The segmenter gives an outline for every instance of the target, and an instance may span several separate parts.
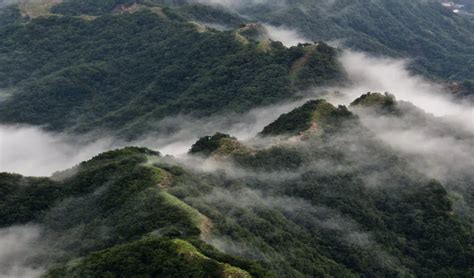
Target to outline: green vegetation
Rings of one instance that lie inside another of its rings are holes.
[[[183,240],[173,240],[165,239],[154,236],[148,236],[143,239],[94,253],[80,259],[72,265],[52,270],[44,276],[45,278],[62,277],[179,277],[223,277],[242,278],[251,277],[248,273],[242,270],[209,258],[200,253],[194,246]]]
[[[102,15],[113,11],[117,6],[122,5],[129,5],[133,4],[137,2],[142,2],[144,1],[128,0],[74,0],[70,1],[67,0],[62,3],[54,6],[51,8],[51,12],[59,14],[68,15],[81,15],[85,14],[90,15]]]
[[[19,3],[18,5],[20,9],[21,15],[25,18],[29,19],[33,19],[39,17],[46,17],[52,15],[49,9],[59,2],[59,0],[35,0],[33,1],[18,1]]]
[[[226,134],[218,133],[212,136],[206,136],[199,139],[191,148],[189,152],[191,154],[200,155],[206,157],[211,155],[224,156],[231,154],[244,153],[248,151],[249,149],[243,146],[237,139]]]
[[[405,159],[396,155],[378,141],[353,118],[347,116],[343,119],[333,118],[327,122],[340,127],[325,136],[312,135],[297,144],[282,145],[245,154],[236,154],[230,158],[239,166],[250,171],[249,177],[222,181],[222,190],[211,189],[201,197],[191,198],[191,204],[205,212],[212,220],[217,231],[221,237],[258,249],[271,264],[271,269],[279,276],[316,276],[320,275],[351,276],[363,275],[384,276],[410,275],[419,276],[469,276],[474,271],[467,262],[471,260],[474,250],[469,240],[472,235],[472,223],[465,222],[454,212],[446,190],[440,183],[429,179],[412,169]],[[324,101],[313,101],[289,113],[311,119],[310,107]],[[183,188],[173,190],[185,197],[192,191],[189,186],[186,192]],[[220,214],[226,214],[226,219],[219,219]],[[346,124],[335,124],[339,120]],[[283,115],[277,122],[288,116]],[[248,251],[249,256],[256,251]]]
[[[470,103],[474,103],[474,80],[466,80],[461,83],[461,84],[456,86],[456,87],[453,91],[454,94],[460,98],[472,102]]]
[[[19,7],[14,5],[9,6],[0,8],[0,27],[4,26],[5,25],[17,23],[21,21],[21,15]]]
[[[367,92],[369,93],[363,95],[355,100],[351,103],[351,106],[361,106],[366,107],[375,106],[379,106],[382,108],[388,108],[392,107],[397,104],[394,96],[388,93],[383,94],[379,93],[375,93]]]
[[[360,124],[359,118],[344,106],[336,107],[323,100],[312,100],[277,119],[265,128],[254,141],[244,143],[229,135],[220,133],[200,138],[191,148],[189,161],[169,157],[145,148],[130,147],[106,152],[50,178],[34,178],[0,172],[0,228],[30,224],[40,226],[42,250],[26,263],[48,267],[44,277],[436,277],[474,277],[472,175],[453,174],[442,183],[411,167],[411,158],[396,153]],[[287,48],[280,43],[261,38],[261,25],[240,25],[245,21],[235,14],[206,6],[186,5],[180,0],[132,1],[127,0],[68,0],[49,9],[50,0],[37,7],[13,6],[0,10],[0,88],[12,90],[14,95],[0,103],[0,122],[45,125],[48,129],[81,132],[98,130],[132,138],[148,132],[160,131],[159,120],[179,113],[201,117],[232,112],[243,112],[252,108],[298,97],[297,91],[344,80],[344,74],[336,59],[337,51],[322,42]],[[273,24],[283,23],[298,28],[314,39],[343,38],[355,48],[401,57],[420,57],[414,64],[415,70],[439,77],[470,79],[472,70],[472,25],[430,2],[336,0],[330,7],[318,1],[291,0],[292,6],[271,12],[263,6],[246,8],[245,13]],[[389,94],[367,93],[353,102],[350,109],[369,109],[378,116],[403,121],[404,117],[438,135],[453,131],[409,103],[398,102]],[[219,31],[194,25],[190,20],[239,26],[236,30]],[[215,170],[200,171],[193,163],[218,157]],[[460,85],[462,91],[471,91],[473,82],[467,81]],[[120,8],[135,4],[141,7],[130,11]],[[290,140],[272,140],[271,136],[282,136]],[[172,9],[155,4],[180,6]],[[454,136],[467,138],[460,132]]]
[[[303,67],[304,74],[290,77],[293,64],[303,56],[305,46],[286,48],[279,43],[271,43],[270,51],[261,51],[259,42],[250,40],[248,44],[243,44],[236,40],[234,31],[222,32],[216,31],[198,32],[196,26],[180,19],[172,10],[164,10],[169,20],[151,11],[144,10],[133,14],[105,15],[92,20],[69,17],[56,17],[38,18],[24,25],[10,24],[0,29],[1,47],[0,88],[15,87],[16,93],[7,101],[0,103],[0,122],[5,123],[24,123],[36,125],[43,125],[52,130],[69,130],[81,132],[99,129],[130,137],[157,130],[159,119],[178,114],[191,114],[202,117],[225,112],[243,112],[255,107],[297,97],[296,92],[304,86],[328,84],[343,79],[343,75],[336,60],[335,52],[315,51],[311,54],[312,62]],[[312,79],[302,82],[312,72]]]
[[[368,109],[372,110],[372,112],[378,113],[382,115],[391,114],[396,115],[400,115],[402,113],[398,107],[398,105],[394,96],[386,92],[385,94],[368,92],[360,97],[353,101],[350,106],[357,109],[357,108]]]
[[[224,25],[223,27],[231,28],[235,28],[239,27],[243,23],[247,21],[242,17],[229,11],[225,11],[221,9],[203,5],[182,5],[184,6],[175,7],[175,11],[181,16],[189,20],[213,24]]]
[[[283,25],[298,29],[304,35],[314,41],[325,40],[340,40],[350,48],[360,50],[379,55],[385,55],[413,59],[412,69],[427,76],[438,78],[460,80],[472,77],[474,58],[472,48],[474,44],[474,27],[473,22],[442,7],[438,1],[355,0],[351,1],[343,0],[330,1],[316,0],[291,0],[286,7],[277,10],[273,9],[250,8],[243,11],[253,20],[259,20],[277,25]]]
[[[455,189],[452,184],[441,184],[412,168],[407,157],[400,156],[379,141],[346,108],[337,108],[322,100],[311,101],[278,119],[271,129],[287,131],[285,122],[291,117],[296,124],[302,119],[299,132],[309,125],[305,121],[316,121],[325,131],[323,137],[318,133],[307,133],[306,137],[288,141],[274,141],[271,146],[248,147],[229,135],[221,134],[201,138],[192,148],[191,155],[214,155],[229,142],[238,142],[239,148],[224,148],[226,155],[220,157],[222,164],[235,166],[202,172],[178,159],[163,157],[151,150],[133,147],[103,153],[65,172],[56,174],[56,181],[46,178],[29,178],[8,174],[0,174],[0,202],[2,227],[35,222],[43,228],[43,241],[48,246],[34,261],[39,264],[44,261],[52,263],[45,277],[123,276],[158,277],[250,277],[358,277],[362,276],[383,277],[411,276],[430,277],[471,277],[474,273],[471,262],[474,255],[472,241],[473,219],[467,208],[461,216],[453,204],[464,198],[448,191]],[[391,95],[367,94],[356,101],[370,106],[384,103]]]
[[[337,108],[323,100],[314,100],[308,102],[302,106],[286,114],[281,115],[276,121],[265,127],[261,133],[262,136],[289,135],[302,135],[306,132],[315,132],[320,133],[324,131],[327,132],[336,131],[340,129],[343,122],[356,117],[343,106]]]
[[[28,178],[13,174],[4,173],[0,173],[0,227],[4,227],[14,225],[20,223],[27,223],[39,217],[41,213],[51,208],[55,201],[63,194],[63,190],[59,183],[53,181],[45,178]]]
[[[228,139],[234,139],[227,134],[217,133],[216,134],[212,136],[208,136],[200,138],[191,148],[190,151],[191,154],[201,154],[205,156],[208,156],[218,149],[220,145],[221,140]]]
[[[168,193],[160,185],[163,179],[157,179],[157,171],[163,174],[169,171],[145,164],[148,158],[159,159],[159,154],[147,149],[131,147],[104,153],[66,172],[55,174],[64,178],[60,181],[53,181],[47,178],[28,178],[4,173],[0,174],[0,207],[2,211],[0,218],[2,227],[31,223],[40,224],[45,234],[43,240],[49,243],[47,248],[35,259],[35,263],[49,262],[54,264],[45,277],[75,277],[113,275],[110,277],[177,277],[184,273],[186,277],[222,277],[225,273],[235,277],[249,277],[248,273],[240,268],[231,266],[234,261],[237,265],[248,269],[253,276],[260,277],[265,275],[265,271],[255,263],[225,255],[204,244],[200,238],[209,235],[212,224],[205,216],[179,199]],[[198,245],[198,250],[184,240],[189,240]],[[201,254],[201,248],[207,255]]]

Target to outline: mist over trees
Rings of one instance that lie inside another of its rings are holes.
[[[435,1],[402,1],[382,0],[360,1],[253,0],[237,1],[213,0],[82,0],[0,1],[0,228],[0,276],[10,277],[348,277],[473,277],[474,173],[474,109],[471,101],[473,26],[466,15],[452,13]]]

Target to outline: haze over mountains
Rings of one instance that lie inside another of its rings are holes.
[[[474,26],[468,15],[454,13],[436,1],[356,0],[311,1],[117,0],[0,1],[0,173],[0,268],[0,277],[472,277],[474,207],[474,108],[473,104]]]

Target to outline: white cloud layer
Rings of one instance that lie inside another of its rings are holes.
[[[0,171],[15,172],[23,175],[46,176],[56,171],[66,169],[101,152],[127,145],[143,146],[159,150],[165,154],[178,155],[186,153],[190,147],[199,137],[217,132],[229,133],[241,140],[249,140],[280,115],[289,111],[305,102],[305,100],[256,109],[244,115],[230,115],[197,120],[184,116],[165,119],[160,124],[178,128],[178,132],[170,136],[151,135],[135,142],[118,142],[108,138],[93,141],[74,138],[68,135],[47,133],[36,127],[0,126]],[[437,116],[448,116],[453,123],[453,127],[462,126],[465,131],[474,133],[474,116],[473,107],[456,103],[451,100],[441,86],[432,83],[419,76],[412,75],[406,68],[408,62],[392,59],[371,57],[365,54],[345,51],[340,60],[348,73],[352,82],[350,86],[334,88],[316,89],[310,98],[326,98],[334,104],[348,104],[360,95],[369,91],[387,91],[395,95],[397,99],[411,102],[425,111]],[[419,136],[428,136],[424,134],[416,134],[419,130],[401,130],[395,134],[389,133],[395,129],[383,130],[380,124],[371,126],[385,141],[403,151],[412,151],[403,147],[415,146],[425,142],[435,142]],[[460,140],[441,138],[448,141],[443,145],[447,153],[450,147],[461,150],[452,153],[461,153],[470,146],[457,146]],[[423,148],[415,148],[425,152],[437,150],[437,146],[425,144]],[[322,94],[333,91],[340,91],[337,95],[330,94],[326,96]],[[396,143],[387,139],[401,138]],[[289,30],[290,37],[298,33]],[[238,119],[237,123],[228,119]],[[440,138],[431,138],[439,142]],[[410,132],[409,136],[401,136]],[[436,167],[443,167],[437,163]]]
[[[37,242],[40,237],[40,229],[35,226],[14,226],[12,227],[0,229],[0,278],[11,278],[15,277],[28,278],[38,277],[42,274],[43,270],[41,267],[34,267],[31,262],[27,262],[37,251]]]
[[[11,126],[0,125],[0,172],[12,172],[32,176],[46,176],[51,174],[56,171],[66,169],[103,151],[111,145],[111,139],[104,139],[91,143],[86,143],[75,140],[71,137],[66,135],[54,134],[46,132],[37,127]]]
[[[274,41],[278,41],[282,42],[285,46],[289,47],[298,45],[299,43],[303,43],[310,42],[310,40],[306,38],[303,37],[300,33],[293,29],[283,26],[277,27],[267,24],[262,25],[267,29],[268,33],[270,39]]]
[[[410,73],[407,69],[408,61],[386,58],[377,58],[369,56],[366,54],[346,50],[340,60],[348,74],[352,82],[351,86],[331,89],[341,92],[344,98],[333,98],[330,100],[336,103],[348,104],[363,93],[369,92],[389,92],[394,95],[398,100],[402,100],[410,102],[427,112],[437,116],[443,116],[448,117],[462,125],[468,130],[474,131],[474,107],[471,105],[465,105],[454,102],[450,97],[449,94],[441,85],[430,82],[422,77]]]
[[[236,11],[257,5],[266,5],[272,7],[283,6],[286,4],[286,0],[190,0],[187,2],[197,3],[206,5],[219,6],[227,8]]]

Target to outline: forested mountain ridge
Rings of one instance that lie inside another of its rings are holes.
[[[449,79],[458,80],[473,79],[473,67],[474,23],[468,19],[456,14],[442,6],[438,0],[419,1],[379,0],[357,0],[353,1],[339,0],[334,1],[294,0],[288,0],[280,9],[274,8],[265,8],[265,4],[249,7],[242,7],[241,11],[252,19],[270,23],[277,26],[282,25],[296,29],[311,40],[337,41],[347,47],[379,55],[406,58],[412,60],[412,69],[417,72],[436,79]]]
[[[27,266],[49,266],[45,277],[112,275],[116,277],[141,274],[147,277],[174,277],[185,273],[191,277],[221,277],[223,272],[232,277],[303,277],[326,276],[346,277],[411,275],[424,277],[441,276],[471,277],[474,270],[470,264],[474,255],[472,243],[472,220],[463,216],[452,198],[452,191],[457,189],[432,179],[416,169],[405,156],[396,153],[361,125],[359,118],[345,107],[337,108],[322,100],[315,100],[281,117],[265,130],[273,130],[272,136],[264,135],[244,143],[224,133],[202,138],[189,150],[192,154],[184,159],[160,156],[157,152],[142,148],[127,148],[104,153],[67,171],[57,173],[50,178],[24,178],[17,175],[1,174],[0,180],[3,227],[26,224],[37,225],[42,232],[41,242],[47,245],[53,239],[55,243],[39,254],[32,252]],[[312,122],[309,133],[302,127],[298,137],[279,136],[289,133],[277,131],[285,122],[299,117],[301,122]],[[356,101],[353,106],[386,104],[391,97],[377,94],[369,94]],[[13,210],[19,205],[23,210]]]
[[[97,129],[108,130],[127,137],[131,137],[155,130],[157,121],[165,117],[180,114],[191,114],[202,117],[227,112],[244,112],[254,107],[272,104],[283,100],[296,98],[298,91],[317,85],[327,85],[344,80],[345,75],[336,57],[336,51],[323,43],[313,46],[303,45],[287,48],[278,42],[253,40],[233,31],[219,31],[191,23],[172,11],[156,8],[117,15],[106,15],[90,20],[73,17],[41,17],[24,24],[9,24],[0,29],[2,39],[0,43],[2,66],[0,70],[0,87],[13,92],[11,98],[1,103],[0,121],[4,123],[20,123],[44,126],[50,130],[91,131]]]
[[[41,223],[43,229],[41,234],[44,245],[40,245],[41,252],[37,253],[37,248],[27,255],[31,269],[46,264],[52,268],[44,277],[75,277],[113,275],[122,277],[132,275],[145,275],[175,277],[186,275],[197,277],[249,277],[249,273],[229,264],[243,264],[252,273],[257,272],[266,273],[257,265],[222,254],[204,243],[199,237],[206,237],[211,224],[207,218],[175,197],[167,193],[165,189],[171,181],[171,174],[164,170],[144,163],[160,155],[150,150],[137,148],[126,148],[101,154],[89,161],[82,163],[68,172],[58,173],[54,179],[33,179],[4,173],[0,174],[2,197],[2,227],[31,223]],[[86,256],[70,264],[66,264],[70,259]],[[58,174],[63,178],[58,181]]]
[[[123,137],[132,138],[144,133],[160,130],[159,120],[171,115],[184,114],[202,117],[229,112],[245,112],[254,107],[263,106],[298,97],[296,93],[307,88],[334,84],[344,79],[344,73],[337,61],[337,52],[321,43],[317,51],[311,51],[314,46],[300,46],[287,49],[275,42],[254,40],[254,37],[242,38],[236,28],[240,25],[253,20],[296,28],[312,40],[344,40],[346,46],[372,53],[412,59],[412,68],[434,78],[458,80],[471,79],[473,26],[436,3],[428,1],[424,3],[400,1],[378,0],[372,3],[335,1],[331,4],[308,1],[288,1],[271,9],[262,4],[231,10],[203,5],[189,4],[185,1],[103,1],[69,0],[65,1],[49,1],[40,8],[33,8],[35,2],[2,8],[0,17],[1,51],[0,88],[12,97],[0,103],[0,121],[7,124],[23,124],[40,125],[50,130],[60,131],[89,132],[96,130],[112,131]],[[232,30],[220,31],[206,27],[200,23],[219,24]]]
[[[239,13],[247,20],[266,22],[273,25],[296,29],[311,41],[330,41],[352,49],[363,51],[377,55],[382,55],[412,60],[411,67],[413,71],[434,79],[453,80],[461,81],[473,79],[473,66],[474,24],[470,18],[455,13],[441,5],[440,1],[436,0],[421,1],[371,0],[357,0],[353,1],[341,0],[332,1],[314,0],[286,0],[282,1],[247,1],[242,4],[222,2],[200,1]],[[156,1],[168,5],[184,5],[183,1]],[[201,2],[191,0],[186,3]]]

